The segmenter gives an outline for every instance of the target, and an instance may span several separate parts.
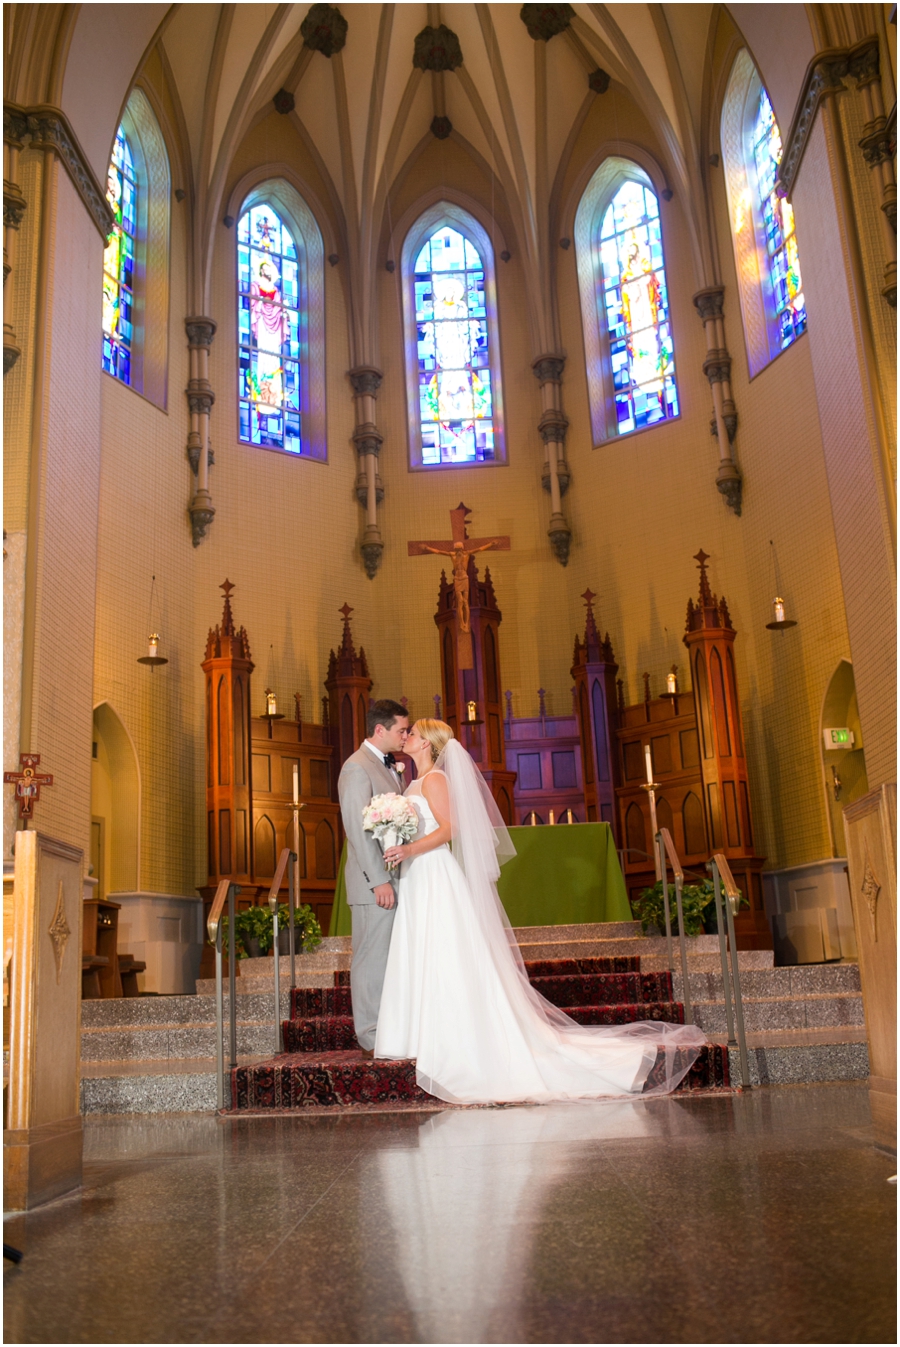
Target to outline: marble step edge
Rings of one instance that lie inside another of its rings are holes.
[[[841,1042],[772,1043],[748,1045],[748,1067],[751,1087],[765,1085],[784,1086],[867,1079],[870,1069],[867,1043],[863,1040],[846,1040]],[[732,1084],[739,1085],[741,1081],[740,1052],[732,1047],[729,1051],[729,1073]]]

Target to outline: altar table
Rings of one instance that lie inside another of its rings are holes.
[[[509,830],[518,854],[503,866],[497,889],[512,926],[560,925],[633,920],[611,829],[608,823],[588,823],[514,827]],[[330,930],[330,935],[351,935],[351,919],[344,882],[345,844],[338,876]]]

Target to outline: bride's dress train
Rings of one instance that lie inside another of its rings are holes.
[[[528,982],[515,939],[505,920],[490,874],[484,875],[485,848],[476,856],[472,828],[460,830],[454,816],[454,852],[461,853],[466,872],[446,845],[404,862],[377,1027],[375,1057],[416,1059],[418,1083],[424,1090],[449,1103],[483,1103],[630,1096],[671,1091],[693,1064],[706,1040],[698,1028],[649,1022],[609,1027],[580,1026],[538,994]],[[439,827],[417,780],[406,793],[421,817],[420,836]],[[463,748],[451,742],[453,768],[468,774],[456,750],[477,770]],[[453,813],[462,798],[452,770],[448,772]],[[502,827],[492,829],[485,812],[492,848]]]

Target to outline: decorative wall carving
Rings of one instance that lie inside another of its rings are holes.
[[[11,104],[4,104],[4,140],[20,143],[28,135],[34,148],[53,150],[64,165],[98,231],[105,241],[112,227],[113,219],[104,190],[96,178],[64,113],[53,105],[37,105],[27,109]]]

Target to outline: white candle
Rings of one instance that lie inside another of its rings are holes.
[[[649,745],[645,745],[644,754],[645,752],[646,779],[648,784],[653,784],[653,774],[651,754],[651,750]]]
[[[552,808],[549,812],[549,823],[551,826],[555,825],[556,820],[555,819],[555,813]]]
[[[469,701],[467,705],[468,719],[469,722],[474,722],[477,717],[477,712],[476,703],[473,701]]]
[[[774,600],[775,622],[783,622],[785,619],[785,608],[783,599],[777,596]]]
[[[158,634],[151,634],[149,640],[149,658],[156,658],[158,655],[158,650],[159,638]]]
[[[277,714],[277,703],[275,693],[270,691],[266,693],[267,707],[267,715],[274,716]]]
[[[676,675],[674,672],[670,672],[667,676],[667,692],[672,695],[676,694],[677,690],[677,684]]]
[[[299,767],[297,763],[294,763],[293,768],[293,800],[295,807],[299,802]]]

